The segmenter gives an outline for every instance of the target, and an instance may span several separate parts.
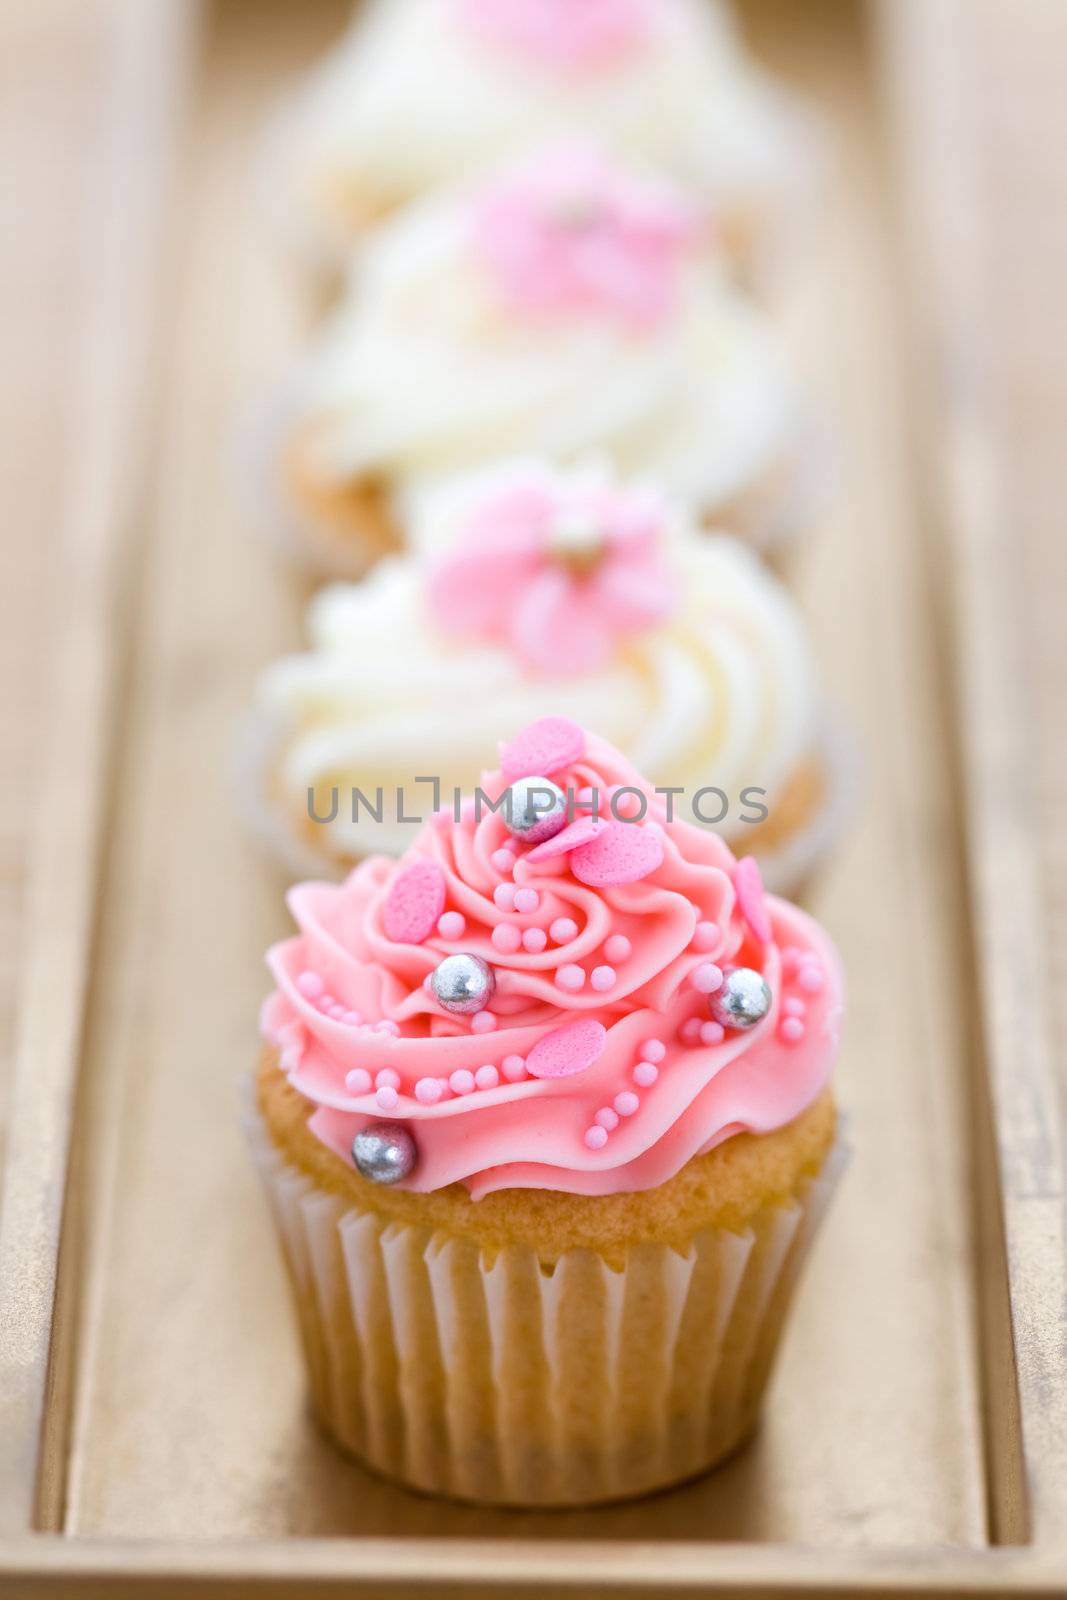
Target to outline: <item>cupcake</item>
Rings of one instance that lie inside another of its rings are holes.
[[[698,821],[718,828],[740,853],[755,853],[772,887],[793,889],[839,831],[847,774],[840,758],[840,740],[821,700],[808,637],[798,610],[779,582],[737,540],[703,534],[691,516],[646,487],[619,485],[607,471],[519,460],[429,494],[411,528],[409,554],[381,562],[364,581],[320,590],[309,611],[310,651],[276,662],[262,677],[244,782],[254,818],[296,871],[351,865],[372,851],[398,853],[410,843],[433,794],[416,777],[434,774],[443,794],[469,790],[495,755],[495,734],[512,733],[535,718],[557,714],[597,728],[657,784],[700,795]]]
[[[259,500],[288,539],[338,575],[359,575],[373,560],[402,545],[405,516],[429,486],[530,451],[568,462],[595,450],[628,474],[648,475],[692,504],[700,518],[726,525],[753,543],[767,545],[787,534],[802,515],[810,461],[804,409],[779,340],[768,322],[711,268],[699,219],[681,190],[586,149],[556,147],[467,190],[423,202],[378,231],[354,271],[347,297],[256,430],[252,463]]]
[[[738,1446],[752,1429],[799,1271],[842,1159],[829,1079],[837,1048],[843,984],[832,943],[804,912],[765,894],[754,862],[675,814],[610,745],[561,720],[522,731],[459,814],[439,813],[402,859],[368,858],[341,884],[303,883],[289,897],[299,933],[268,954],[276,988],[263,1009],[264,1050],[247,1106],[247,1127],[289,1268],[317,1414],[336,1442],[380,1472],[424,1491],[508,1505],[576,1505],[640,1495],[703,1471]]]
[[[373,222],[400,206],[485,167],[487,157],[518,152],[540,138],[589,134],[690,184],[716,216],[725,246],[742,265],[764,254],[776,220],[810,183],[813,155],[810,122],[746,55],[728,8],[711,0],[512,0],[380,0],[360,7],[342,41],[292,97],[273,126],[264,159],[263,185],[277,220],[313,261],[326,268]]]

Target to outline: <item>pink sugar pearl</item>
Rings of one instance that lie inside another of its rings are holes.
[[[723,974],[721,968],[713,963],[707,962],[700,965],[694,970],[691,976],[693,987],[703,994],[711,994],[715,992],[723,985]]]
[[[659,1073],[658,1067],[650,1061],[640,1061],[633,1069],[633,1080],[640,1087],[651,1087],[657,1080]]]
[[[806,993],[813,995],[820,992],[824,984],[824,976],[821,967],[813,963],[809,963],[801,967],[797,977],[798,987]]]
[[[384,1086],[377,1089],[375,1097],[377,1106],[383,1110],[394,1110],[398,1104],[399,1098],[396,1088],[389,1086]]]
[[[521,936],[522,947],[529,953],[540,954],[547,946],[547,935],[544,929],[536,927],[532,927],[524,930]]]
[[[516,891],[516,886],[511,882],[504,882],[495,886],[493,893],[493,900],[498,909],[506,911],[513,911]]]
[[[614,1130],[619,1124],[619,1115],[612,1107],[604,1106],[597,1111],[594,1118],[595,1122],[608,1131]]]
[[[513,953],[520,948],[522,941],[520,930],[513,924],[498,924],[492,931],[491,940],[495,948],[503,953]]]
[[[373,1031],[380,1034],[396,1037],[400,1035],[400,1028],[398,1023],[391,1019],[382,1019],[374,1024]]]
[[[599,1150],[606,1145],[608,1138],[608,1131],[601,1126],[594,1124],[587,1128],[583,1136],[585,1145],[592,1150]]]
[[[540,894],[536,889],[529,887],[524,887],[517,890],[514,897],[514,908],[518,913],[527,914],[535,912],[540,906]]]
[[[720,1023],[711,1020],[701,1023],[699,1031],[700,1042],[706,1046],[712,1046],[721,1043],[725,1036],[725,1030]]]
[[[440,1100],[443,1092],[442,1083],[435,1077],[424,1077],[417,1081],[415,1087],[415,1097],[421,1104],[433,1104]]]
[[[565,944],[570,942],[577,936],[578,930],[577,924],[572,918],[561,917],[556,919],[551,923],[549,933],[554,943]]]
[[[617,974],[614,968],[608,965],[599,965],[592,970],[589,980],[593,989],[599,992],[606,992],[614,986],[617,980]]]
[[[443,914],[438,920],[437,929],[440,936],[447,940],[457,940],[463,937],[466,930],[466,920],[463,915],[455,911],[450,911]]]
[[[371,1074],[364,1068],[354,1068],[347,1073],[345,1079],[345,1088],[347,1093],[354,1096],[362,1095],[368,1093],[372,1086]]]
[[[615,965],[621,964],[628,960],[632,952],[632,945],[630,940],[625,936],[617,934],[609,937],[604,946],[604,954],[608,962]]]
[[[718,925],[709,921],[699,921],[696,926],[692,941],[694,947],[699,951],[705,951],[715,947],[719,941],[720,933]]]
[[[511,851],[502,847],[495,850],[490,857],[491,863],[495,870],[503,875],[509,874],[513,871],[515,863],[515,857]]]
[[[783,1042],[790,1044],[798,1043],[804,1038],[806,1030],[804,1022],[798,1017],[789,1016],[784,1018],[779,1025],[778,1033]]]
[[[520,1081],[527,1076],[524,1058],[520,1055],[511,1054],[504,1057],[501,1066],[501,1070],[505,1079],[510,1082]]]
[[[458,1069],[451,1074],[448,1081],[453,1092],[458,1095],[465,1095],[471,1093],[475,1087],[475,1078],[473,1073],[466,1069]]]
[[[640,1103],[639,1098],[634,1092],[627,1090],[616,1095],[613,1102],[614,1108],[621,1117],[629,1117],[636,1113]]]
[[[664,1042],[658,1039],[652,1039],[644,1041],[639,1048],[643,1059],[656,1063],[661,1062],[666,1056],[666,1047]]]
[[[478,1089],[485,1090],[496,1088],[499,1083],[499,1073],[495,1065],[485,1064],[477,1069],[475,1073],[475,1084]]]
[[[309,971],[303,971],[296,980],[296,987],[302,996],[313,1001],[317,999],[323,994],[325,986],[321,977],[316,973]]]
[[[699,1040],[702,1023],[700,1017],[691,1017],[682,1024],[680,1030],[680,1036],[686,1044],[695,1045]]]
[[[803,1018],[806,1014],[807,1007],[804,1001],[798,997],[788,997],[783,1002],[782,1010],[786,1016]]]
[[[399,1089],[401,1080],[398,1073],[394,1069],[386,1068],[377,1072],[374,1080],[377,1088],[388,1087]]]
[[[614,795],[612,805],[613,813],[616,817],[624,819],[637,817],[642,809],[642,800],[640,796],[627,791]]]
[[[476,1034],[482,1034],[494,1031],[497,1026],[497,1018],[493,1013],[487,1010],[483,1010],[474,1014],[471,1020],[471,1030]]]
[[[359,1012],[352,1010],[346,1010],[340,1019],[348,1026],[356,1027],[362,1023],[362,1017]]]
[[[555,981],[558,986],[568,992],[576,993],[584,987],[586,980],[586,973],[581,967],[573,963],[567,963],[558,968],[555,975]]]

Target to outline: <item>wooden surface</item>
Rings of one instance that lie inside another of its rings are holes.
[[[456,1511],[387,1489],[338,1459],[308,1425],[273,1246],[235,1132],[232,1082],[250,1055],[264,943],[284,927],[279,883],[236,829],[226,778],[231,741],[257,667],[298,638],[301,595],[241,522],[230,491],[228,452],[236,412],[300,337],[301,308],[248,219],[249,162],[256,128],[280,81],[328,38],[340,8],[232,0],[207,8],[192,84],[158,325],[142,304],[139,335],[116,370],[98,348],[90,373],[125,372],[126,418],[137,423],[124,512],[121,608],[106,614],[131,651],[128,668],[106,678],[113,722],[87,719],[78,776],[109,755],[100,909],[84,1035],[74,1216],[83,1265],[70,1341],[70,1432],[58,1427],[41,1516],[69,1534],[205,1542],[244,1536],[415,1534],[481,1543],[495,1533],[533,1537],[547,1574],[568,1558],[547,1539],[655,1539],[663,1548],[617,1569],[652,1585],[655,1558],[671,1581],[766,1582],[891,1571],[895,1585],[928,1545],[958,1547],[933,1565],[975,1584],[1039,1582],[1054,1569],[1042,1548],[1029,1566],[983,1548],[1028,1532],[1004,1344],[1003,1277],[988,1189],[963,828],[981,828],[958,757],[952,621],[973,624],[974,595],[945,608],[938,528],[920,486],[916,418],[941,414],[919,403],[916,308],[930,312],[923,272],[904,274],[898,213],[883,140],[870,39],[849,0],[761,0],[749,7],[756,43],[825,109],[835,150],[818,266],[786,314],[811,383],[840,432],[840,493],[799,573],[825,669],[868,746],[867,795],[860,822],[814,902],[846,951],[852,999],[841,1093],[851,1112],[857,1156],[798,1308],[762,1434],[752,1449],[705,1483],[629,1511],[539,1518]],[[1056,214],[1054,142],[1030,150],[1025,132],[1059,109],[1050,62],[1056,5],[1029,0],[1005,10],[976,0],[968,21],[970,105],[980,104],[975,206],[998,223],[983,239],[981,267],[1020,308],[981,320],[981,348],[995,379],[992,436],[1019,538],[1011,617],[1030,596],[1018,682],[1036,815],[1037,926],[1025,930],[1054,993],[1067,953],[1062,805],[1067,759],[1057,734],[1067,662],[1053,586],[1066,564],[1052,520],[1066,389],[1051,359],[1067,332],[1035,307],[1049,262],[1024,242]],[[8,552],[14,776],[4,786],[0,842],[15,871],[4,909],[5,948],[26,954],[27,908],[46,885],[76,980],[78,915],[43,868],[51,835],[25,791],[45,745],[31,711],[70,612],[55,601],[57,545],[41,533]],[[19,48],[86,67],[111,32],[105,7],[66,13],[43,41],[24,17]],[[41,450],[38,417],[9,396],[28,523],[47,519],[54,456]],[[22,360],[44,386],[41,414],[59,418],[70,399],[42,314],[19,329]],[[86,459],[86,412],[74,410],[60,454],[79,505]],[[263,1571],[300,1560],[342,1572],[326,1545],[267,1547]],[[49,923],[32,943],[40,1020],[55,960]],[[31,836],[39,842],[31,893],[22,891],[19,864]],[[52,291],[72,315],[74,252]],[[787,1541],[820,1547],[822,1567],[799,1553],[755,1548]],[[46,145],[22,138],[28,168],[47,172]],[[466,1542],[433,1560],[459,1578]],[[129,408],[149,373],[153,405]],[[134,237],[155,237],[149,202]],[[147,282],[146,262],[123,283]]]

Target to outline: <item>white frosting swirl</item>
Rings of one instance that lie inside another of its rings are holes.
[[[790,186],[803,159],[803,124],[789,102],[745,53],[728,7],[713,0],[657,0],[653,35],[638,48],[592,70],[572,72],[490,45],[459,22],[456,0],[372,0],[360,7],[344,38],[301,88],[275,139],[274,172],[302,209],[329,223],[323,195],[346,187],[376,209],[394,206],[465,175],[538,139],[581,132],[693,183],[729,224],[733,211],[750,220]]]
[[[418,205],[379,231],[354,272],[348,296],[333,317],[296,384],[295,415],[304,422],[305,467],[325,485],[340,485],[368,475],[384,476],[402,493],[525,451],[569,461],[590,451],[606,453],[621,473],[652,478],[709,514],[765,481],[793,454],[801,405],[781,344],[769,322],[720,278],[700,255],[683,264],[677,306],[653,331],[637,330],[610,316],[576,316],[549,322],[516,315],[503,306],[470,247],[470,195],[465,192]]]
[[[404,786],[409,814],[429,813],[431,788],[412,784],[416,776],[439,776],[446,804],[454,786],[468,793],[496,757],[497,741],[544,714],[561,715],[597,728],[657,784],[683,786],[688,796],[705,784],[720,787],[732,807],[721,831],[743,840],[748,829],[737,825],[742,788],[765,788],[769,806],[813,746],[817,720],[816,678],[806,630],[789,595],[744,547],[725,537],[708,537],[675,511],[667,537],[668,560],[678,579],[680,606],[668,622],[627,636],[604,667],[584,674],[536,675],[509,647],[441,634],[426,603],[424,566],[416,555],[384,561],[359,585],[335,585],[319,593],[309,612],[310,651],[273,664],[260,683],[260,705],[277,734],[275,768],[270,776],[288,822],[305,837],[308,787],[325,797],[335,784],[340,798],[337,818],[313,828],[327,853],[346,858],[405,848],[416,829],[396,822],[395,786]],[[447,538],[467,498],[485,490],[484,475],[429,503],[413,541],[422,550]],[[353,822],[349,800],[354,785],[372,800],[378,786],[385,790],[385,821],[379,825],[364,808]]]

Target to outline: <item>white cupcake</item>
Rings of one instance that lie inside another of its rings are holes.
[[[715,0],[470,0],[374,0],[359,7],[345,36],[292,97],[272,128],[264,164],[264,184],[281,222],[316,263],[335,266],[369,221],[545,137],[592,136],[689,184],[715,214],[724,243],[734,258],[747,263],[764,250],[774,222],[810,184],[814,142],[809,120],[746,54],[728,6]]]
[[[793,886],[839,831],[842,776],[802,619],[782,585],[736,540],[704,535],[691,517],[641,487],[619,488],[604,472],[520,460],[428,495],[412,527],[410,554],[383,561],[361,585],[335,585],[318,594],[309,613],[310,651],[276,662],[261,679],[249,787],[256,814],[297,869],[347,866],[374,851],[401,852],[435,803],[447,809],[454,791],[468,792],[496,755],[496,737],[547,715],[595,725],[657,784],[679,789],[678,806],[724,834],[738,852],[755,854],[775,887]]]
[[[410,496],[445,478],[532,451],[566,462],[596,450],[628,475],[649,476],[693,505],[699,517],[765,546],[795,526],[806,454],[806,415],[779,338],[768,321],[709,267],[708,244],[694,209],[674,186],[621,167],[589,148],[554,147],[484,183],[418,205],[377,232],[354,272],[348,294],[271,414],[258,459],[285,530],[338,574],[353,575],[399,544]]]

